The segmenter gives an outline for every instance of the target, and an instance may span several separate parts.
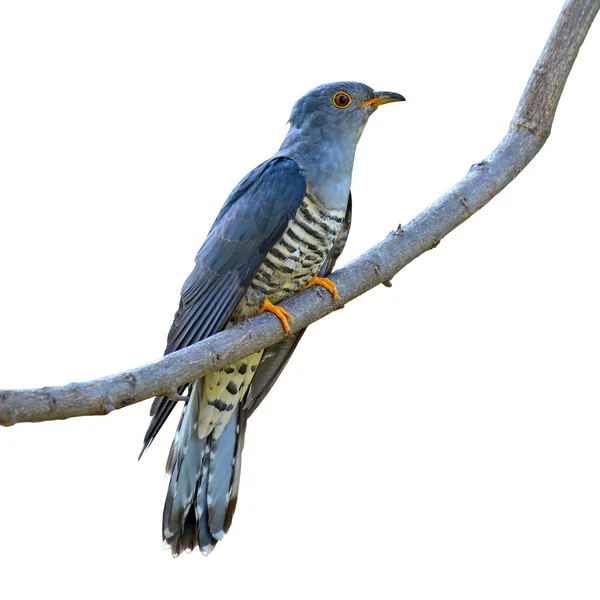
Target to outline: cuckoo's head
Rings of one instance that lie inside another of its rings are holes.
[[[365,84],[354,82],[336,82],[322,85],[310,91],[296,102],[290,118],[290,124],[293,129],[303,131],[307,133],[314,131],[328,138],[340,136],[346,138],[350,135],[357,142],[368,119],[379,105],[406,100],[402,95],[392,92],[377,92]]]

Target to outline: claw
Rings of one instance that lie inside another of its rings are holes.
[[[266,298],[258,312],[261,313],[267,311],[272,313],[279,318],[286,333],[289,340],[292,337],[289,324],[288,323],[288,318],[294,324],[294,319],[292,315],[287,311],[281,307],[273,304]]]
[[[334,282],[327,278],[323,278],[315,276],[309,281],[303,289],[306,289],[314,285],[319,285],[323,287],[332,294],[334,300],[338,300],[339,296],[336,286]]]

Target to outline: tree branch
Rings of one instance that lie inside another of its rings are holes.
[[[336,303],[325,290],[312,288],[286,299],[281,305],[296,317],[292,332],[297,332],[374,287],[386,283],[404,267],[426,251],[436,247],[442,238],[484,206],[522,171],[539,151],[549,136],[559,99],[577,54],[600,7],[600,0],[567,0],[527,85],[507,134],[497,147],[487,158],[473,166],[465,177],[406,226],[390,233],[385,239],[331,277],[338,287],[340,298]],[[6,426],[21,422],[35,422],[80,416],[104,414],[156,395],[172,395],[179,385],[195,379],[284,339],[279,319],[265,313],[189,347],[140,368],[93,381],[31,390],[0,390],[0,424]]]

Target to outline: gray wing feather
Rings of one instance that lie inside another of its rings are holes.
[[[267,253],[283,234],[289,221],[295,214],[305,195],[306,183],[304,172],[293,159],[278,157],[267,161],[249,173],[235,189],[225,203],[196,257],[195,267],[183,286],[179,308],[168,336],[166,354],[176,351],[222,330],[226,325]],[[172,411],[176,403],[165,397],[156,397],[151,408],[152,419],[144,439],[142,454],[150,444]],[[186,386],[182,386],[177,392],[182,394]]]

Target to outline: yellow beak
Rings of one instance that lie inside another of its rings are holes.
[[[358,107],[359,108],[366,106],[372,106],[377,107],[381,105],[393,102],[406,101],[405,97],[400,94],[392,92],[376,92],[374,98],[370,100],[361,103]]]

